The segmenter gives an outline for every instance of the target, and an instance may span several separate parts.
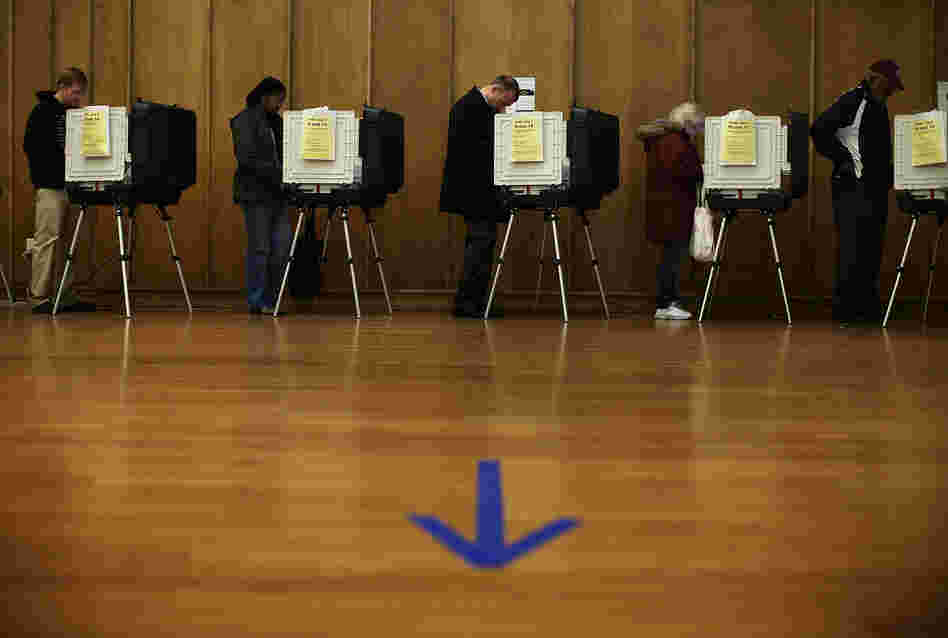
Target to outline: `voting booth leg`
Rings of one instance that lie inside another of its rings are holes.
[[[591,237],[590,223],[585,211],[580,212],[581,215],[588,247],[595,276],[599,291],[604,314],[607,321],[610,317],[606,296],[602,282],[598,259],[594,250],[593,243]]]
[[[493,279],[484,313],[484,320],[488,318],[495,294],[496,288],[504,261],[506,250],[511,232],[517,213],[517,209],[511,209],[508,220],[506,229]]]
[[[929,271],[926,292],[923,307],[923,315],[922,319],[923,323],[927,323],[927,317],[930,299],[932,290],[935,267],[937,260],[937,255],[945,219],[945,215],[938,215],[938,229],[935,240],[929,265]]]
[[[768,228],[775,260],[776,268],[781,292],[783,299],[788,325],[792,325],[788,299],[783,275],[782,264],[780,260],[775,235],[775,211],[767,211],[766,214],[768,222]]]
[[[306,212],[301,205],[298,209],[298,220],[291,244],[290,250],[285,267],[280,288],[274,309],[273,316],[277,318],[285,290],[291,266],[294,260],[295,250],[303,222]]]
[[[897,269],[897,274],[890,297],[884,319],[881,327],[885,328],[887,325],[897,290],[901,281],[902,275],[909,251],[912,239],[920,217],[919,213],[913,213],[912,218],[912,222],[910,227],[900,263]]]
[[[131,311],[128,287],[128,267],[130,259],[129,255],[126,251],[122,220],[122,208],[120,204],[115,204],[115,211],[117,226],[119,246],[125,309],[125,317],[130,318],[132,315]]]
[[[15,302],[15,298],[10,287],[3,268],[2,264],[0,264],[0,277],[2,277],[3,282],[9,303],[12,304]]]
[[[720,260],[722,247],[726,233],[727,226],[731,216],[730,214],[725,213],[717,240],[714,255],[709,272],[703,299],[699,313],[698,322],[702,322],[708,305],[714,279],[720,268]]]
[[[181,260],[176,251],[176,247],[170,222],[174,219],[168,215],[165,206],[157,206],[156,209],[160,218],[165,226],[169,241],[172,259],[175,263],[178,275],[185,297],[189,313],[193,313],[192,305],[182,268]]]
[[[349,223],[349,208],[347,206],[342,208],[340,217],[342,221],[347,253],[346,258],[346,263],[349,269],[355,306],[355,318],[360,319],[361,315],[354,263],[351,246]]]
[[[543,272],[544,260],[545,244],[547,233],[547,225],[544,220],[541,243],[539,244],[538,255],[538,275],[533,308],[534,312],[538,309]]]
[[[74,253],[81,225],[87,209],[86,204],[80,205],[80,212],[78,217],[69,249],[66,255],[66,259],[63,273],[60,284],[57,291],[56,297],[52,311],[52,315],[57,314],[64,285],[74,257]]]
[[[558,238],[558,225],[559,215],[557,210],[549,210],[546,214],[551,224],[552,230],[554,253],[554,263],[556,267],[559,283],[563,320],[564,324],[568,322],[568,317],[564,277]]]
[[[374,256],[381,282],[389,316],[393,314],[393,311],[388,288],[384,274],[382,263],[384,261],[380,254],[374,229],[375,220],[370,211],[364,211],[370,236],[370,240],[372,245]]]
[[[130,282],[135,282],[135,266],[134,256],[137,243],[136,210],[134,206],[130,206],[128,213],[128,235],[127,242],[128,246],[129,264],[128,269]]]

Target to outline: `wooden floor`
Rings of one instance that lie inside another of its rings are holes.
[[[112,313],[36,318],[21,309],[3,309],[0,448],[2,628],[8,636],[152,637],[327,636],[566,636],[662,638],[676,636],[927,636],[945,628],[948,491],[948,330],[901,320],[880,328],[842,329],[828,322],[728,321],[676,324],[641,318],[574,318],[566,328],[555,314],[483,322],[434,313],[396,313],[395,318],[301,315],[273,318],[221,313],[140,312],[129,322]],[[409,514],[433,515],[474,537],[478,460],[500,461],[509,540],[559,517],[577,517],[581,526],[499,570],[474,569],[411,523]]]

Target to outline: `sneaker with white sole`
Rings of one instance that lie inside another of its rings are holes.
[[[676,320],[686,320],[692,318],[692,314],[681,307],[677,302],[674,302],[665,308],[661,308],[657,309],[654,315],[655,319]]]

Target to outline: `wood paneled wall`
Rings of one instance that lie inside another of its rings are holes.
[[[199,290],[239,290],[244,284],[246,244],[242,212],[232,201],[233,150],[227,121],[242,108],[244,97],[263,75],[279,76],[289,86],[292,109],[325,104],[353,109],[368,101],[406,115],[406,183],[380,216],[380,239],[394,290],[442,293],[454,288],[460,268],[464,228],[460,219],[440,213],[437,208],[449,107],[463,92],[500,72],[538,76],[538,109],[566,110],[574,101],[620,115],[622,123],[622,185],[594,217],[593,231],[610,294],[653,295],[655,251],[644,239],[642,145],[633,137],[637,125],[693,98],[714,115],[741,106],[762,114],[781,114],[788,108],[817,114],[860,79],[865,66],[881,56],[900,61],[907,90],[889,101],[894,115],[933,107],[935,78],[948,80],[948,3],[944,0],[809,0],[659,0],[648,4],[599,0],[424,0],[408,3],[392,0],[0,0],[0,186],[0,258],[22,291],[30,273],[20,254],[33,227],[32,190],[20,142],[36,90],[48,88],[57,69],[76,64],[90,72],[92,103],[121,105],[137,97],[187,106],[197,112],[199,127],[199,182],[174,210],[179,249],[190,284]],[[790,293],[796,297],[826,298],[834,280],[834,235],[828,183],[829,161],[814,155],[810,195],[778,220],[778,236]],[[734,227],[721,293],[745,296],[775,294],[775,275],[763,221],[747,216]],[[157,218],[142,210],[134,284],[138,289],[173,289],[178,285]],[[517,223],[503,286],[510,290],[530,290],[535,284],[535,249],[542,229],[539,216],[527,214]],[[594,290],[582,229],[570,214],[564,216],[562,241],[572,290]],[[102,210],[80,248],[79,275],[92,274],[92,261],[103,265],[116,252],[114,219]],[[934,223],[921,228],[903,290],[906,296],[921,295]],[[890,287],[908,224],[892,199],[882,286]],[[379,287],[367,255],[361,218],[354,221],[361,286]],[[339,233],[330,243],[329,288],[345,288]],[[109,269],[94,280],[99,288],[118,288],[117,271]],[[685,289],[697,290],[704,268],[684,271]]]

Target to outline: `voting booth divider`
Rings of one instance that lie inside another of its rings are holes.
[[[806,196],[808,180],[808,165],[809,123],[807,114],[789,112],[786,125],[777,116],[759,116],[740,108],[720,117],[707,117],[705,123],[705,156],[703,189],[708,208],[721,213],[723,218],[715,243],[714,253],[707,279],[698,318],[699,323],[703,321],[719,279],[729,226],[740,212],[755,212],[766,217],[771,245],[775,261],[779,287],[783,300],[788,325],[792,323],[790,310],[776,238],[776,213],[789,209],[793,199]],[[790,175],[790,192],[782,190],[783,175]]]
[[[531,111],[497,114],[494,118],[494,185],[499,191],[508,213],[505,231],[483,318],[488,318],[504,262],[514,221],[521,210],[536,210],[544,213],[543,233],[538,252],[538,270],[535,306],[538,302],[544,267],[544,253],[548,227],[552,232],[553,253],[552,262],[558,282],[563,322],[568,322],[566,291],[559,242],[559,209],[565,207],[574,207],[581,218],[605,317],[610,317],[598,261],[593,245],[587,211],[597,209],[603,197],[617,188],[619,180],[619,126],[617,117],[590,109],[572,107],[570,120],[564,122],[562,113]]]
[[[375,231],[373,209],[383,207],[388,196],[399,191],[404,183],[404,120],[401,115],[381,108],[365,105],[360,119],[353,110],[333,110],[326,106],[318,108],[284,112],[283,167],[283,186],[288,199],[298,212],[298,220],[273,315],[278,315],[296,253],[296,249],[305,216],[324,206],[328,212],[323,234],[321,264],[327,263],[328,240],[334,218],[338,215],[342,223],[346,249],[345,261],[351,281],[356,318],[362,317],[351,243],[349,220],[351,206],[360,206],[365,217],[374,258],[381,282],[388,314],[393,311]]]
[[[126,107],[96,106],[69,110],[66,115],[65,174],[66,189],[71,202],[80,205],[80,211],[66,256],[63,274],[56,294],[52,315],[57,314],[65,282],[73,261],[81,224],[90,206],[112,206],[116,217],[125,317],[131,317],[132,313],[128,287],[130,265],[133,259],[136,241],[136,208],[141,205],[153,205],[166,230],[171,253],[185,297],[188,311],[193,309],[176,246],[167,206],[177,204],[183,191],[194,185],[196,178],[196,117],[194,111],[139,99],[134,103],[130,113]],[[127,231],[123,226],[127,206]]]
[[[894,118],[894,184],[900,209],[911,216],[912,220],[883,320],[883,327],[887,326],[897,291],[900,284],[914,234],[922,216],[934,216],[939,227],[933,243],[922,313],[922,323],[926,322],[933,283],[937,254],[948,209],[948,125],[944,109],[908,115],[899,115]]]

